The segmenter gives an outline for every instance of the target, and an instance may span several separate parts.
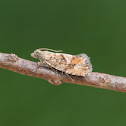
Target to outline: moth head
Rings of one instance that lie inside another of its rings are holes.
[[[31,55],[33,58],[38,58],[39,60],[42,56],[43,52],[38,49],[34,51]]]

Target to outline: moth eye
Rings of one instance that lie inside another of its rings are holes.
[[[39,54],[38,53],[34,54],[37,56],[35,57],[39,57]]]

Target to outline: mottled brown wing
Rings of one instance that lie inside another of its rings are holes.
[[[55,54],[52,58],[51,56],[49,61],[46,61],[48,65],[58,70],[66,73],[69,74],[80,76],[84,76],[89,75],[91,70],[90,69],[89,65],[90,61],[86,54],[81,54],[74,56],[68,54],[56,53]]]
[[[52,53],[54,54],[50,55],[49,59],[51,60],[46,60],[45,62],[50,66],[60,71],[61,71],[65,72],[67,67],[68,67],[68,63],[70,59],[71,60],[70,56],[71,58],[72,56],[73,55],[69,55],[60,53]]]
[[[91,65],[89,57],[85,54],[79,54],[77,55],[72,58],[70,63],[73,67],[70,68],[66,70],[66,73],[79,76],[86,76],[90,75],[90,74],[92,71],[92,65]]]

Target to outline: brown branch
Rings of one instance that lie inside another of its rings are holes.
[[[10,54],[0,53],[0,68],[11,70],[11,71],[16,72],[21,74],[30,76],[40,78],[47,80],[48,80],[48,82],[55,85],[59,85],[63,83],[63,82],[67,83],[71,83],[75,84],[91,86],[99,88],[103,88],[111,90],[121,91],[122,92],[126,92],[126,78],[124,77],[120,77],[107,74],[102,73],[92,72],[90,76],[88,77],[83,77],[70,75],[71,79],[67,76],[61,72],[58,71],[58,75],[56,72],[49,68],[44,66],[42,67],[37,68],[37,63],[32,61],[27,60],[20,58],[14,54]]]

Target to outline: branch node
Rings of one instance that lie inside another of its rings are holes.
[[[6,57],[7,62],[8,61],[15,62],[19,59],[17,55],[13,54],[8,54]]]
[[[62,85],[62,81],[58,79],[49,79],[48,82],[56,86],[60,85],[61,83]]]

